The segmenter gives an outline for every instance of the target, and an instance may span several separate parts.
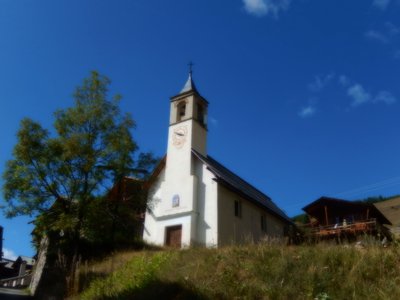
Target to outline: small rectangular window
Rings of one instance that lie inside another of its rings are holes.
[[[266,218],[265,215],[261,215],[261,231],[266,232],[267,230]]]
[[[234,206],[234,210],[235,216],[240,218],[242,215],[242,211],[241,202],[237,200],[235,200]]]
[[[204,112],[203,107],[199,104],[198,103],[197,110],[198,116],[198,120],[200,123],[200,124],[204,125]]]

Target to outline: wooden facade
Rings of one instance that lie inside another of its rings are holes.
[[[390,221],[372,204],[356,201],[350,201],[334,198],[322,197],[303,208],[310,220],[308,226],[307,234],[316,239],[325,239],[341,237],[352,237],[363,234],[375,235],[379,233],[386,234],[383,224],[391,225]]]

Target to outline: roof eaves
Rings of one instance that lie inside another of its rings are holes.
[[[152,173],[149,177],[145,182],[143,186],[146,190],[156,179],[161,172],[164,167],[165,167],[167,155],[164,155],[164,156],[160,161],[156,167],[154,169]]]

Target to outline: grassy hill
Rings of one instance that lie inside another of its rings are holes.
[[[387,248],[372,244],[363,248],[345,245],[296,246],[264,245],[235,246],[218,249],[200,249],[130,252],[119,253],[99,263],[84,266],[81,270],[80,282],[83,289],[76,299],[400,299],[400,247],[394,246]]]

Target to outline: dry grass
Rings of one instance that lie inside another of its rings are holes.
[[[121,253],[105,261],[87,268],[103,274],[109,270],[116,270],[108,276],[91,281],[91,285],[79,296],[83,299],[251,299],[400,299],[400,248],[396,247],[384,248],[374,245],[361,249],[350,246],[323,245],[317,246],[301,246],[289,247],[266,244],[230,247],[218,249],[192,249],[181,251],[140,252],[132,253]]]
[[[121,251],[123,252],[118,252],[114,254],[99,262],[92,263],[90,264],[86,262],[81,269],[82,272],[86,273],[90,272],[100,274],[108,274],[118,269],[124,265],[135,257],[143,254],[143,252],[125,251]]]

